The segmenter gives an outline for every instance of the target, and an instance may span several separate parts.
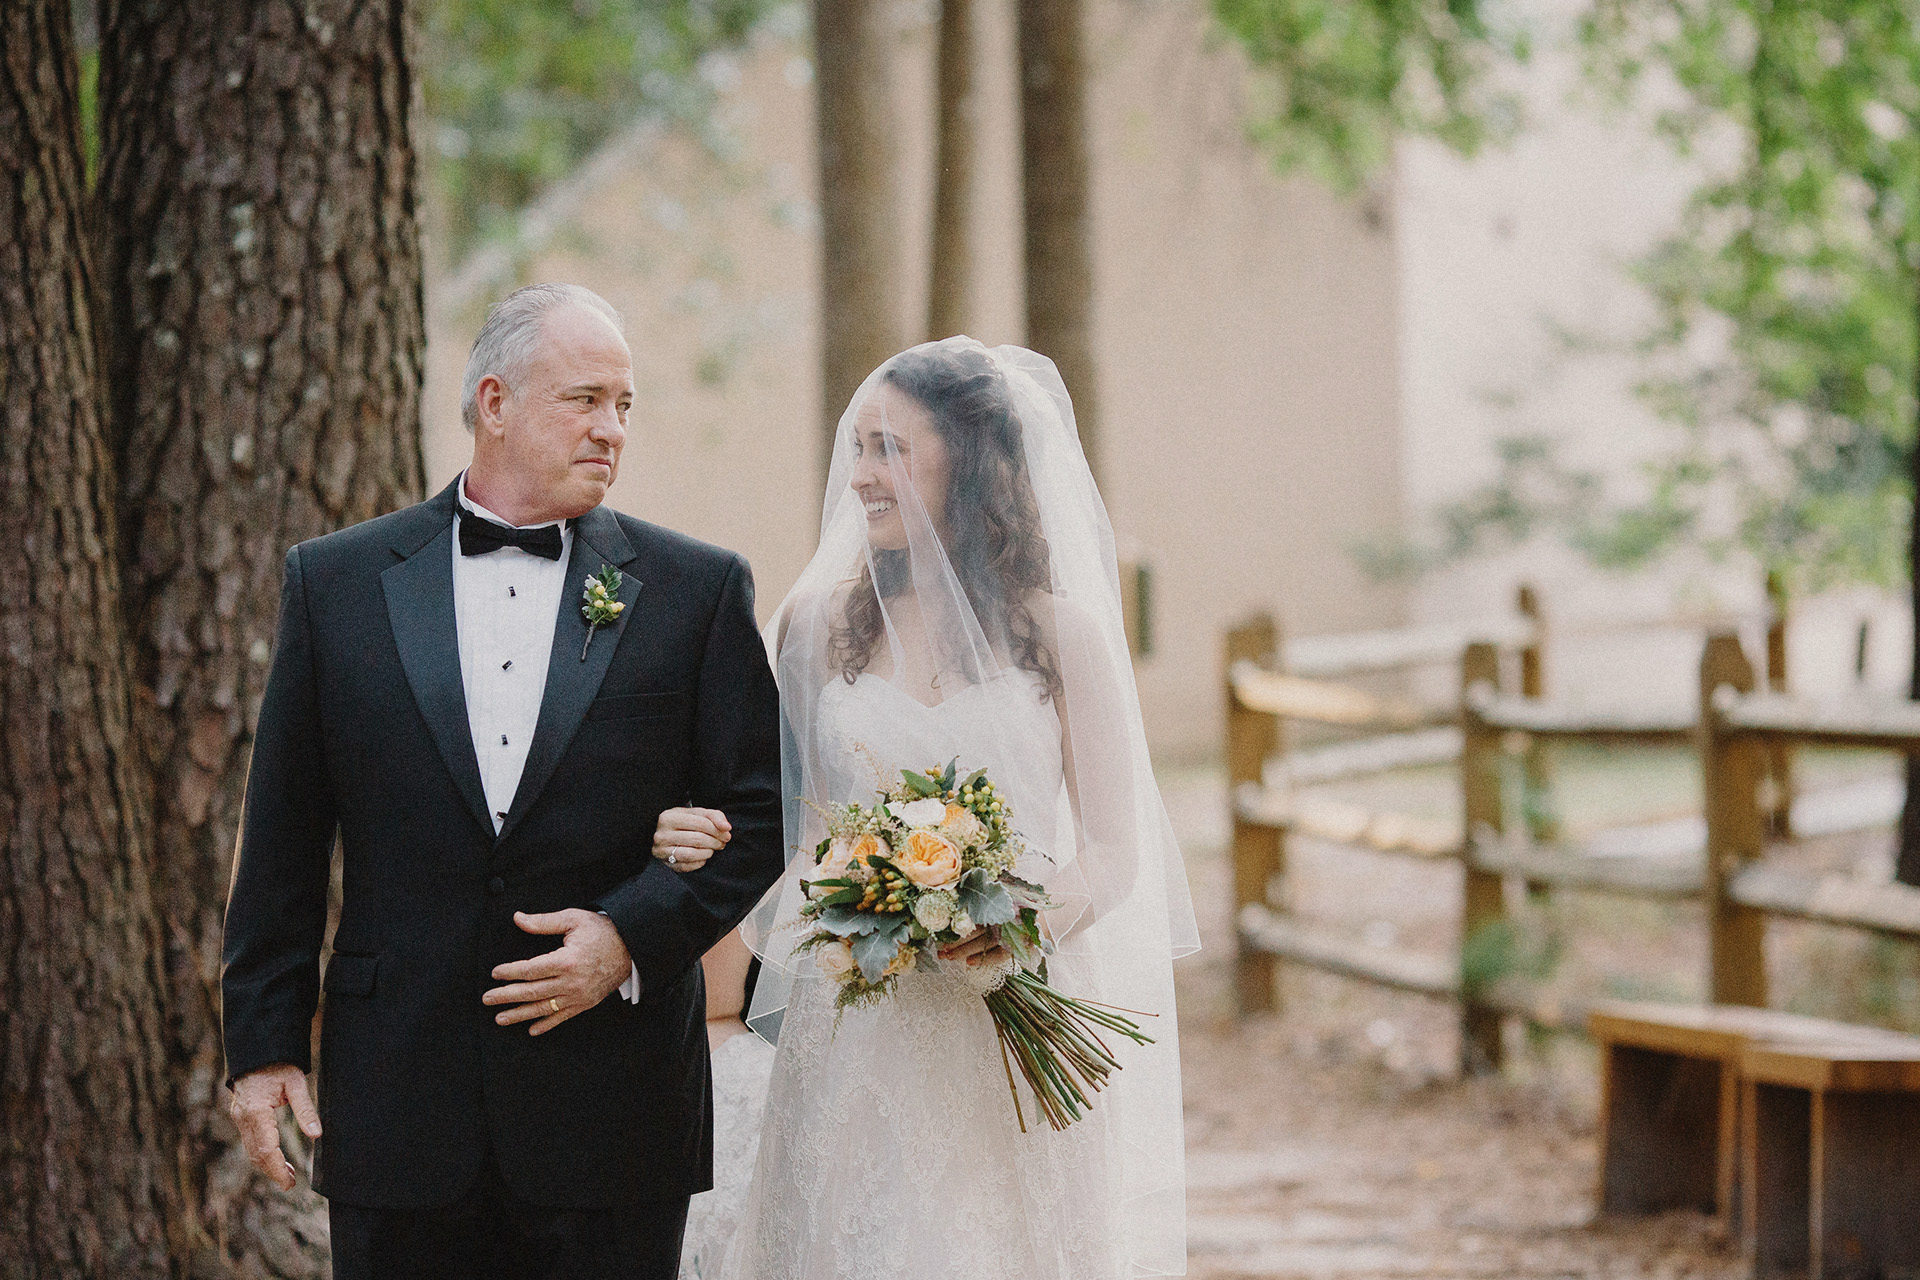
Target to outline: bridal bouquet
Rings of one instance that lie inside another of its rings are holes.
[[[840,983],[839,1008],[884,1000],[902,973],[981,928],[992,928],[1014,959],[1012,970],[983,997],[995,1024],[1020,1127],[1027,1128],[1012,1070],[1015,1063],[1033,1091],[1039,1111],[1057,1131],[1081,1117],[1118,1063],[1100,1036],[1103,1029],[1142,1044],[1153,1042],[1119,1010],[1066,996],[1046,983],[1045,956],[1051,949],[1041,930],[1039,912],[1055,904],[1043,889],[1013,874],[1024,843],[1012,828],[1010,809],[983,769],[961,780],[954,760],[943,770],[909,771],[873,805],[845,804],[822,810],[828,833],[813,852],[815,878],[802,882],[807,899],[800,916],[813,929],[798,945]]]

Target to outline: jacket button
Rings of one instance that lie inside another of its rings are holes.
[[[506,887],[505,882],[501,877],[494,877],[489,880],[487,887],[490,893],[497,895],[503,893]]]

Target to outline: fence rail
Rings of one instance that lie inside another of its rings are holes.
[[[1542,670],[1546,632],[1533,594],[1523,589],[1519,616],[1467,629],[1432,628],[1281,644],[1277,624],[1263,616],[1229,633],[1226,646],[1227,751],[1233,830],[1240,1007],[1246,1012],[1274,1007],[1274,962],[1296,963],[1460,1004],[1463,1066],[1472,1071],[1498,1065],[1504,1015],[1564,1025],[1572,1014],[1509,982],[1478,990],[1461,983],[1461,956],[1436,956],[1362,942],[1293,917],[1286,906],[1286,843],[1292,835],[1425,860],[1458,860],[1464,868],[1459,930],[1462,951],[1506,916],[1506,881],[1520,880],[1536,891],[1566,889],[1706,903],[1712,1000],[1765,1006],[1764,924],[1768,917],[1788,917],[1920,941],[1920,889],[1810,873],[1764,862],[1765,841],[1787,836],[1791,748],[1817,744],[1920,752],[1920,702],[1811,704],[1784,695],[1784,623],[1776,611],[1767,644],[1767,692],[1731,630],[1710,634],[1702,651],[1697,707],[1684,714],[1564,707],[1545,700]],[[1702,771],[1707,839],[1704,857],[1590,855],[1557,840],[1550,820],[1532,822],[1527,833],[1505,833],[1501,761],[1516,736],[1522,739],[1526,785],[1545,788],[1551,777],[1541,748],[1554,740],[1697,749]],[[1300,783],[1443,759],[1458,760],[1464,829],[1298,794]],[[1458,663],[1459,702],[1447,712],[1333,681],[1440,661]],[[1387,735],[1318,749],[1268,774],[1269,757],[1285,757],[1289,720]],[[1521,697],[1502,692],[1502,667],[1519,667]],[[1763,804],[1761,782],[1774,780],[1771,804]]]

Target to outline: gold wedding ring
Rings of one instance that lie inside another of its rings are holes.
[[[551,1013],[558,1014],[559,1008],[556,998],[549,998],[548,1002]]]

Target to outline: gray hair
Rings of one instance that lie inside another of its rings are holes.
[[[461,396],[463,424],[470,433],[477,428],[477,395],[480,381],[491,374],[511,389],[518,386],[538,346],[547,314],[565,305],[585,306],[605,316],[624,337],[620,314],[594,291],[575,284],[552,282],[524,286],[493,305],[473,345],[464,373]]]

